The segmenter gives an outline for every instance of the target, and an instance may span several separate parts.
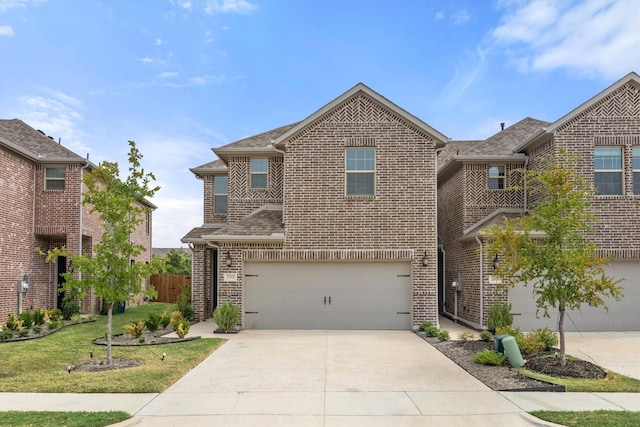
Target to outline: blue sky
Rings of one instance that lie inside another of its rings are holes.
[[[498,131],[500,121],[510,125],[528,116],[553,122],[628,73],[640,69],[640,1],[414,0],[0,0],[0,118],[19,118],[83,156],[89,153],[92,162],[117,161],[126,172],[127,140],[135,140],[144,155],[143,167],[155,174],[162,189],[152,201],[159,207],[154,214],[154,247],[178,247],[185,232],[202,223],[202,184],[188,169],[215,159],[212,148],[305,118],[360,81],[452,139],[485,139]]]

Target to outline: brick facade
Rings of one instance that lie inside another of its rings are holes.
[[[80,249],[81,198],[80,194],[81,174],[86,173],[85,162],[82,158],[60,147],[52,148],[59,151],[64,150],[68,157],[54,163],[38,159],[37,155],[32,156],[28,153],[20,153],[0,143],[0,199],[4,201],[0,206],[0,215],[3,232],[0,238],[0,306],[0,323],[5,321],[8,315],[18,313],[18,282],[26,274],[30,274],[30,289],[23,295],[22,310],[30,310],[38,308],[49,309],[56,307],[61,297],[57,292],[57,263],[46,263],[36,248],[46,251],[53,248],[64,246],[71,252],[78,253]],[[97,215],[90,213],[90,206],[82,206],[82,253],[92,253],[93,242],[99,242],[103,230]],[[18,126],[28,140],[31,148],[37,144],[50,144],[59,145],[23,123],[13,120],[3,122],[3,126]],[[135,242],[143,244],[147,250],[135,262],[150,262],[151,244],[151,213],[148,226],[143,223],[132,237]],[[47,167],[65,167],[64,190],[45,190],[45,171]],[[100,311],[100,301],[92,293],[88,293],[82,304],[83,313],[94,313]]]

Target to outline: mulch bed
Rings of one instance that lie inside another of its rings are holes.
[[[473,362],[473,357],[475,353],[488,349],[493,349],[493,343],[476,340],[470,341],[440,341],[436,338],[427,337],[422,333],[418,333],[422,338],[477,379],[492,389],[498,391],[565,391],[564,387],[526,377],[511,369],[508,362],[502,366],[487,366]],[[525,364],[526,369],[557,377],[602,378],[606,377],[606,372],[598,366],[586,361],[567,360],[567,367],[561,367],[559,358],[530,357]]]

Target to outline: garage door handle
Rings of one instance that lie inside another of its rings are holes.
[[[410,314],[410,312],[397,312],[397,314]]]
[[[329,305],[331,305],[331,296],[329,296],[328,302],[329,300]]]
[[[245,311],[245,314],[257,314],[260,312],[254,311]]]

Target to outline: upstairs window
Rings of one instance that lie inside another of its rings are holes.
[[[501,190],[505,188],[505,167],[502,165],[493,165],[489,167],[489,189],[494,190]]]
[[[598,195],[621,195],[623,186],[622,150],[622,147],[594,147],[594,182]]]
[[[268,159],[260,158],[250,159],[250,185],[252,189],[267,189]]]
[[[640,195],[640,146],[634,146],[633,149],[633,195]]]
[[[217,214],[226,214],[228,207],[228,176],[214,176],[214,212]]]
[[[346,188],[347,196],[375,196],[375,148],[347,148],[346,153]]]
[[[66,167],[52,167],[50,168],[45,168],[45,190],[65,190],[65,183]]]

